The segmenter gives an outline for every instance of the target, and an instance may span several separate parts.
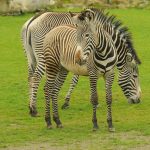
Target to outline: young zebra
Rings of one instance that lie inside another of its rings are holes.
[[[93,104],[93,120],[94,128],[98,128],[96,114],[96,108],[94,103],[97,102],[97,93],[96,89],[97,79],[97,70],[103,70],[106,83],[106,99],[108,110],[107,119],[109,130],[113,131],[111,108],[112,99],[111,88],[113,80],[113,74],[107,74],[107,68],[111,67],[114,63],[110,62],[106,65],[104,60],[108,61],[111,60],[111,56],[108,52],[111,47],[106,44],[108,39],[103,37],[101,31],[104,30],[107,34],[111,35],[111,38],[115,46],[117,55],[117,67],[119,71],[119,78],[118,82],[127,98],[129,103],[140,103],[140,97],[141,91],[139,81],[138,64],[141,63],[133,47],[130,35],[129,34],[127,28],[121,27],[120,21],[114,21],[114,16],[109,16],[102,11],[95,9],[87,9],[80,14],[73,17],[78,26],[77,33],[77,41],[78,47],[77,49],[84,53],[81,59],[82,59],[88,56],[87,61],[94,61],[93,68],[89,69],[89,73],[93,75],[90,79],[91,89],[92,94],[91,95],[91,100]],[[91,53],[94,55],[91,57]]]
[[[42,48],[43,46],[43,40],[48,32],[55,27],[60,25],[71,24],[73,25],[72,19],[69,13],[46,12],[46,13],[39,14],[35,16],[30,19],[23,25],[21,33],[24,48],[27,56],[28,64],[28,74],[29,88],[29,92],[30,100],[29,107],[31,116],[37,116],[36,102],[37,96],[37,92],[40,81],[45,71],[44,56]],[[62,108],[65,108],[69,106],[69,102],[71,93],[78,81],[78,75],[74,75],[71,82],[70,87],[66,96],[64,106],[63,104]]]

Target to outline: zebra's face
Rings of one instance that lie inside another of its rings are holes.
[[[121,87],[123,91],[125,96],[127,97],[128,101],[128,103],[133,104],[139,103],[140,102],[141,90],[139,80],[139,76],[138,65],[133,58],[132,61],[128,62],[130,61],[126,60],[128,61],[126,65],[124,66],[123,70],[119,72],[119,81],[118,79],[119,84]]]
[[[96,34],[95,33],[97,32],[93,32],[93,31],[88,25],[84,25],[82,26],[78,26],[77,29],[77,49],[80,49],[82,52],[82,58],[83,60],[87,60],[88,57],[91,52],[94,51],[98,42],[98,39]]]
[[[81,52],[80,53],[80,57],[81,57],[80,61],[86,61],[90,53],[95,50],[96,46],[98,42],[98,35],[95,34],[97,34],[96,30],[96,26],[91,25],[91,19],[85,16],[89,15],[89,12],[85,12],[87,11],[84,12],[80,14],[75,15],[71,14],[72,19],[75,25],[76,23],[77,27],[77,53]]]

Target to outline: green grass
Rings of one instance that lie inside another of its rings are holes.
[[[20,38],[20,31],[23,24],[26,20],[32,16],[32,14],[27,14],[23,16],[19,16],[13,17],[9,16],[5,17],[0,16],[0,148],[3,148],[21,146],[32,146],[39,146],[43,144],[47,144],[53,148],[73,150],[80,149],[96,150],[103,149],[125,149],[142,146],[149,144],[150,138],[150,104],[149,100],[150,94],[149,92],[150,88],[150,51],[149,53],[150,45],[150,10],[137,10],[135,9],[119,10],[114,9],[109,11],[122,20],[124,24],[128,26],[133,35],[134,45],[142,61],[142,65],[139,67],[140,71],[140,77],[142,92],[142,103],[137,105],[129,105],[120,88],[117,84],[117,76],[113,86],[113,120],[116,131],[114,134],[107,132],[105,95],[104,84],[103,78],[99,80],[98,86],[100,107],[97,114],[100,129],[96,132],[92,132],[92,124],[91,120],[92,114],[92,109],[89,100],[90,95],[88,78],[82,76],[71,98],[71,107],[67,110],[63,110],[59,109],[60,117],[64,127],[63,129],[56,129],[54,122],[53,125],[54,129],[50,130],[46,130],[46,125],[44,119],[44,104],[45,104],[43,91],[44,79],[43,79],[38,92],[38,100],[37,104],[40,117],[36,118],[31,118],[28,113],[28,94],[27,71],[27,63],[23,51]],[[59,95],[59,107],[63,104],[66,92],[67,92],[72,75],[70,73]],[[46,150],[50,148],[42,148]]]

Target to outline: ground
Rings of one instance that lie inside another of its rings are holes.
[[[64,127],[63,129],[57,129],[53,121],[53,130],[47,130],[44,119],[44,98],[43,89],[45,78],[43,79],[38,92],[38,97],[37,106],[40,116],[37,118],[30,117],[28,111],[28,94],[27,71],[27,64],[20,38],[20,31],[23,23],[34,14],[26,14],[23,16],[17,16],[13,17],[9,16],[4,17],[0,16],[0,86],[0,149],[5,150],[17,150],[21,149],[28,150],[44,150],[48,149],[53,150],[85,150],[83,149],[92,150],[125,150],[136,149],[143,150],[150,149],[150,116],[149,118],[150,110],[149,108],[150,104],[149,100],[150,94],[149,90],[150,88],[150,73],[149,69],[150,63],[150,54],[149,50],[150,46],[150,14],[150,10],[136,9],[111,9],[109,14],[114,14],[127,26],[128,26],[132,35],[135,48],[138,54],[141,59],[142,63],[139,67],[140,75],[140,80],[142,92],[141,103],[137,105],[132,105],[128,104],[126,99],[117,83],[117,69],[115,80],[113,86],[113,103],[112,107],[113,117],[113,121],[116,131],[115,133],[109,133],[107,129],[106,116],[106,110],[104,80],[101,78],[98,83],[98,88],[100,108],[98,108],[97,114],[98,118],[99,130],[95,132],[92,132],[92,120],[91,122],[92,110],[89,100],[90,95],[89,88],[89,82],[87,77],[80,77],[79,82],[72,95],[71,99],[70,108],[66,110],[61,110],[61,106],[63,102],[68,89],[72,74],[69,75],[59,95],[59,109],[60,117]]]

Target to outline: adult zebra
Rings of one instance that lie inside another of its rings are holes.
[[[43,46],[43,40],[48,32],[55,27],[60,25],[71,24],[73,25],[72,19],[69,13],[64,13],[48,12],[44,12],[46,13],[39,14],[31,18],[23,25],[21,33],[24,48],[27,56],[28,64],[28,73],[29,89],[29,93],[30,99],[29,108],[31,116],[37,116],[36,102],[37,96],[37,92],[40,81],[45,71],[44,56],[42,48]],[[69,106],[69,102],[71,93],[78,81],[78,75],[74,75],[71,82],[70,87],[66,96],[64,106],[63,104],[62,108],[65,108]]]
[[[139,103],[140,101],[141,88],[140,87],[139,81],[138,64],[141,63],[134,49],[132,44],[131,37],[128,32],[127,28],[121,27],[121,23],[118,21],[114,21],[115,16],[109,16],[102,11],[92,8],[94,9],[87,9],[80,14],[73,17],[75,21],[78,25],[77,36],[78,50],[80,50],[83,55],[81,58],[82,59],[92,53],[93,53],[93,57],[88,58],[88,62],[90,58],[94,62],[93,69],[88,71],[93,75],[90,79],[91,89],[92,94],[91,95],[91,99],[93,103],[93,120],[94,128],[97,128],[96,107],[94,106],[94,102],[97,101],[97,93],[96,89],[97,79],[97,70],[101,69],[107,74],[107,68],[111,67],[112,63],[108,63],[105,67],[105,60],[110,59],[111,61],[111,55],[107,53],[107,52],[110,47],[106,45],[107,39],[104,39],[101,33],[101,30],[105,30],[106,34],[112,35],[110,36],[116,48],[117,58],[117,67],[119,71],[119,78],[118,82],[127,98],[129,103]],[[105,75],[106,79],[106,98],[108,110],[107,119],[109,129],[112,130],[113,128],[112,122],[111,107],[112,100],[111,87],[113,80],[113,74],[107,75]],[[107,47],[104,49],[100,49],[105,46]]]

